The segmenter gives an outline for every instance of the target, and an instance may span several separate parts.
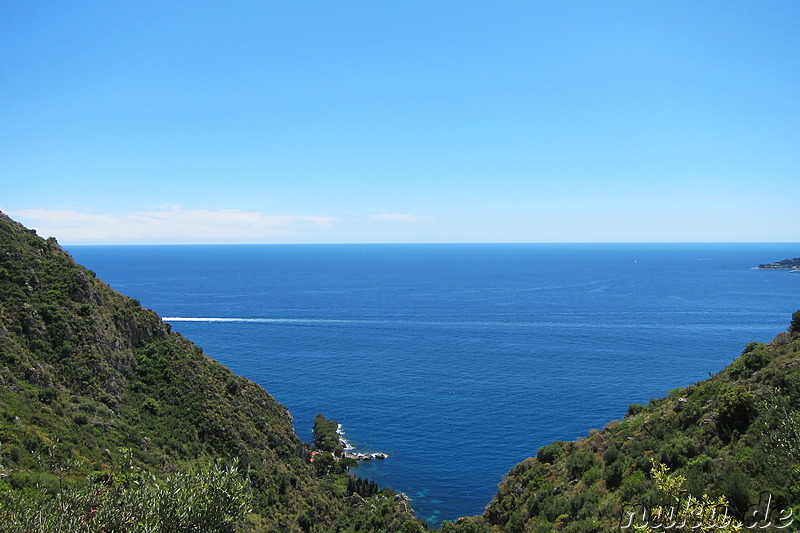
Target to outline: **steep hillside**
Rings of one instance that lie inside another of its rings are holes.
[[[769,525],[781,531],[800,531],[800,310],[793,315],[789,331],[778,335],[771,344],[750,343],[726,369],[706,381],[671,391],[667,397],[652,401],[646,406],[631,404],[623,421],[612,421],[601,430],[592,430],[586,438],[573,442],[558,442],[539,448],[537,455],[515,466],[506,476],[484,514],[454,525],[445,524],[444,531],[562,531],[576,532],[613,531],[631,522],[632,512],[638,513],[631,527],[655,520],[650,516],[642,520],[644,510],[653,510],[665,502],[665,494],[654,482],[653,464],[667,465],[674,481],[683,478],[681,489],[699,498],[705,493],[714,499],[725,495],[731,515],[758,529]],[[691,531],[691,523],[682,528],[672,523],[671,531]],[[770,517],[763,517],[769,504]]]
[[[377,526],[393,530],[414,517],[405,500],[386,490],[365,500],[348,492],[348,474],[334,464],[323,468],[309,461],[310,447],[296,437],[289,412],[259,386],[235,374],[203,354],[202,350],[172,330],[156,314],[115,291],[77,264],[52,238],[45,240],[0,213],[0,520],[9,529],[14,511],[19,522],[26,501],[41,505],[54,498],[63,498],[65,490],[97,490],[97,494],[120,483],[120,474],[135,472],[155,483],[237,462],[247,506],[254,510],[237,523],[236,528],[277,531],[374,530]],[[94,519],[107,511],[101,504],[82,520]]]

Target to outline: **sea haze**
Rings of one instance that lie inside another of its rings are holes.
[[[629,403],[642,403],[720,371],[751,341],[767,342],[788,326],[792,313],[800,307],[800,274],[753,270],[753,265],[798,256],[798,244],[484,244],[476,245],[265,245],[237,246],[69,246],[72,256],[116,289],[153,309],[211,356],[238,373],[259,383],[292,412],[299,436],[310,442],[313,418],[318,412],[339,421],[357,450],[386,452],[390,458],[361,465],[356,473],[409,495],[418,516],[433,523],[481,513],[507,470],[553,440],[572,440],[623,416]]]

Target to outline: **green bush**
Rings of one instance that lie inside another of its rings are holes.
[[[742,358],[742,362],[745,368],[749,370],[754,371],[761,369],[769,363],[771,359],[771,352],[769,346],[761,343],[749,343],[743,352]]]
[[[685,465],[690,452],[691,442],[686,438],[680,436],[676,438],[664,444],[664,445],[661,449],[661,462],[665,464],[671,469],[679,468]]]
[[[207,468],[190,472],[178,472],[162,480],[136,472],[128,472],[102,482],[82,487],[62,487],[53,476],[48,484],[42,479],[28,479],[28,489],[21,491],[7,491],[0,494],[0,514],[3,518],[2,531],[6,533],[27,533],[33,531],[46,531],[50,533],[70,533],[78,531],[153,532],[190,532],[211,531],[223,533],[234,533],[250,511],[250,497],[246,481],[240,474],[236,466],[226,467],[217,463]]]
[[[633,416],[643,411],[644,410],[644,406],[640,404],[636,403],[631,403],[633,404],[630,404],[627,410],[626,416]]]
[[[604,472],[604,477],[607,487],[612,490],[619,486],[622,481],[625,468],[625,463],[624,458],[620,458],[607,465]]]
[[[734,431],[741,432],[746,430],[755,415],[755,402],[751,393],[744,386],[738,385],[730,388],[721,394],[717,400],[716,412],[717,414],[717,424],[724,436],[729,436]]]
[[[580,477],[585,472],[591,468],[596,464],[595,458],[593,453],[589,451],[582,451],[573,453],[567,457],[566,465],[569,472],[573,479]]]
[[[151,397],[147,397],[143,403],[142,408],[152,414],[158,414],[160,410],[160,405],[158,401]]]
[[[789,329],[789,332],[796,335],[800,334],[800,310],[793,312],[792,318]]]
[[[721,492],[726,496],[732,508],[737,516],[742,516],[748,507],[752,503],[751,482],[747,475],[740,472],[736,472],[727,476],[722,483],[720,487]]]
[[[542,463],[554,463],[556,460],[564,455],[564,450],[561,442],[556,442],[539,448],[537,455],[537,459]]]
[[[39,401],[45,404],[53,404],[51,403],[57,399],[58,393],[57,389],[54,387],[46,387],[38,391],[38,397]]]
[[[647,481],[644,472],[637,470],[622,480],[619,491],[621,500],[623,504],[628,504],[638,500],[644,491],[644,489],[647,485]]]
[[[606,464],[610,464],[615,462],[621,455],[619,448],[613,443],[609,445],[603,453],[603,459]]]
[[[595,483],[602,478],[602,471],[600,465],[596,464],[583,473],[581,478],[582,482],[587,485],[591,485]]]

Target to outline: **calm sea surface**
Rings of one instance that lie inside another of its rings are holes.
[[[361,465],[357,473],[408,495],[419,517],[433,522],[482,513],[506,470],[554,440],[572,440],[623,416],[629,403],[642,403],[721,370],[751,341],[768,341],[787,328],[792,313],[800,307],[800,274],[752,270],[754,265],[800,255],[798,244],[509,244],[481,245],[71,246],[72,256],[116,289],[153,309],[222,364],[262,385],[293,414],[298,435],[310,442],[313,417],[319,412],[342,423],[347,438],[361,451],[384,451],[390,458]]]

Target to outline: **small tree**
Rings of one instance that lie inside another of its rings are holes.
[[[752,395],[744,386],[738,385],[727,390],[720,395],[717,401],[717,424],[719,429],[723,432],[724,436],[730,437],[733,431],[744,432],[750,424],[756,412],[754,399]]]
[[[794,312],[792,316],[792,320],[790,325],[789,332],[796,335],[800,334],[800,310]]]
[[[651,533],[666,530],[682,532],[699,531],[714,531],[722,533],[730,533],[742,530],[743,524],[731,516],[728,506],[728,502],[724,496],[714,501],[706,494],[699,498],[694,497],[684,489],[685,477],[668,475],[668,467],[651,459],[653,466],[652,473],[656,488],[661,495],[664,503],[652,509],[640,505],[633,508],[626,506],[621,517],[620,529],[631,528],[636,531]]]

